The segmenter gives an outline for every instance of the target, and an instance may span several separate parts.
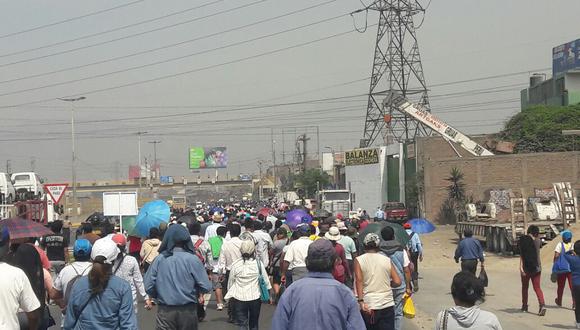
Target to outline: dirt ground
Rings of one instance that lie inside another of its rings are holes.
[[[481,305],[482,309],[492,312],[498,317],[504,329],[575,329],[575,320],[570,289],[566,288],[564,292],[563,307],[557,307],[554,302],[556,295],[557,285],[550,282],[550,276],[554,247],[560,240],[558,238],[543,247],[541,251],[543,273],[541,285],[548,311],[545,317],[537,317],[538,301],[530,283],[529,296],[529,313],[521,313],[521,282],[519,274],[519,258],[511,256],[502,256],[491,253],[486,253],[486,270],[490,281],[485,302]],[[421,235],[425,251],[423,262],[419,265],[420,281],[420,290],[413,297],[418,316],[411,321],[420,329],[433,329],[437,313],[445,308],[453,306],[453,302],[450,292],[451,281],[455,273],[460,270],[460,265],[455,263],[453,257],[457,242],[457,236],[454,232],[452,226],[438,226],[437,230],[431,234]],[[573,240],[580,238],[580,227],[572,229],[574,236]]]

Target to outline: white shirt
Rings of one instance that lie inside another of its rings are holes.
[[[20,326],[18,320],[17,313],[19,309],[25,312],[31,312],[37,309],[41,306],[35,294],[25,273],[20,269],[0,261],[0,273],[2,277],[0,284],[0,329],[13,330],[19,330]]]
[[[238,259],[232,266],[229,277],[228,284],[228,290],[224,299],[234,298],[240,301],[252,301],[260,298],[260,288],[258,280],[259,278],[258,264],[256,259],[242,260],[244,259]],[[268,289],[271,289],[271,285],[268,278],[264,265],[260,262],[261,271],[262,275],[266,282]]]
[[[309,246],[312,242],[309,237],[305,236],[307,237],[302,237],[290,243],[287,250],[285,254],[284,261],[288,261],[289,265],[288,269],[291,270],[297,267],[306,267],[305,260],[307,256]]]
[[[71,280],[78,275],[82,276],[87,275],[90,271],[92,267],[92,263],[88,261],[77,261],[64,267],[58,275],[53,284],[53,288],[60,292],[64,295],[66,291],[68,285]]]
[[[211,262],[213,258],[210,245],[209,244],[203,237],[196,235],[190,235],[194,248],[200,238],[203,242],[198,246],[200,247],[197,248],[205,260],[205,264],[204,265],[207,269],[211,269],[210,264],[210,260]]]
[[[257,243],[256,246],[256,257],[259,258],[264,265],[267,266],[269,265],[269,250],[273,245],[272,239],[269,234],[262,230],[258,230],[251,233]]]
[[[391,262],[390,258],[380,253],[366,253],[357,257],[362,272],[363,292],[364,302],[368,305],[370,309],[377,310],[387,308],[394,305],[392,289],[390,284],[391,280]]]
[[[119,259],[116,259],[113,265],[113,274],[124,280],[130,284],[134,306],[137,306],[137,291],[139,291],[139,294],[146,299],[148,299],[148,296],[145,291],[142,274],[141,275],[139,264],[135,258],[131,255],[125,254],[123,258],[122,262],[119,266]],[[134,307],[135,313],[138,310]]]
[[[206,228],[204,239],[207,241],[212,237],[217,236],[217,228],[223,225],[220,223],[212,223],[211,225]]]
[[[220,255],[217,268],[221,273],[225,273],[227,270],[231,270],[231,268],[234,262],[242,258],[240,250],[241,245],[243,241],[238,237],[234,237],[229,240],[224,240],[221,251],[220,250]]]

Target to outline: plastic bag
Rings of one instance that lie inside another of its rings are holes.
[[[403,298],[404,301],[403,306],[403,313],[404,317],[411,319],[415,317],[415,313],[416,313],[415,309],[414,304],[411,297],[409,295],[405,294]]]
[[[488,277],[486,272],[485,269],[481,269],[480,273],[478,277],[478,278],[481,282],[484,287],[488,287]]]

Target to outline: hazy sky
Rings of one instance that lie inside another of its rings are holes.
[[[277,162],[281,161],[283,147],[289,160],[294,149],[294,127],[319,126],[321,146],[347,149],[357,146],[362,134],[367,101],[359,95],[367,93],[377,26],[369,26],[365,33],[352,32],[355,23],[358,28],[377,23],[376,13],[347,15],[363,5],[357,0],[318,0],[92,1],[60,1],[2,0],[0,15],[0,170],[4,169],[6,160],[11,160],[13,171],[28,171],[34,157],[37,172],[51,181],[69,180],[71,167],[70,106],[56,98],[85,95],[86,100],[76,103],[78,180],[126,178],[128,165],[138,163],[136,131],[148,131],[142,142],[142,156],[152,158],[153,148],[149,141],[159,140],[158,153],[163,173],[177,177],[188,174],[187,153],[189,146],[228,146],[230,160],[229,175],[257,172],[257,159],[271,161],[271,128],[274,132]],[[551,72],[551,47],[580,37],[577,15],[580,10],[580,0],[531,1],[527,0],[498,1],[433,0],[418,34],[426,81],[430,87],[432,112],[469,134],[496,132],[508,117],[519,110],[519,90],[527,84],[529,72]],[[34,29],[45,25],[119,6],[129,5],[60,24]],[[310,128],[311,146],[310,152],[316,152],[315,129]],[[495,79],[478,78],[523,72]],[[345,97],[316,103],[311,100]]]

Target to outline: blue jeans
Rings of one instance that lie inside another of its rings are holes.
[[[395,330],[401,330],[402,328],[403,314],[403,297],[405,293],[405,288],[403,287],[404,288],[394,289],[392,290],[393,294],[394,302],[394,318]]]

